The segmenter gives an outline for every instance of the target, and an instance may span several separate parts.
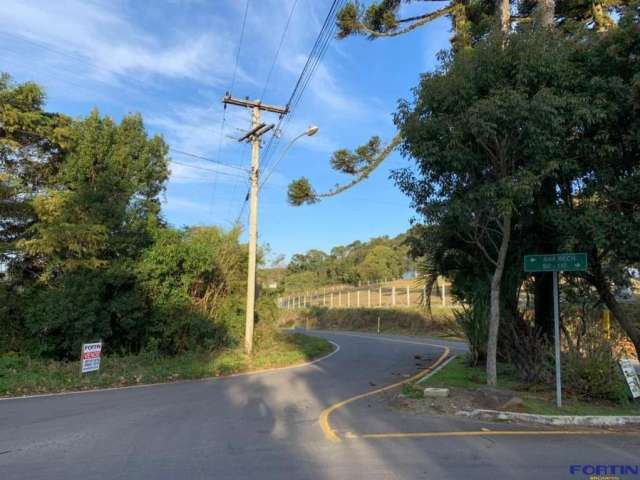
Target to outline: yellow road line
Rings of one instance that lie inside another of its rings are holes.
[[[415,375],[402,381],[358,395],[347,399],[330,406],[322,412],[319,418],[319,422],[325,437],[328,441],[335,442],[341,442],[340,438],[331,426],[329,419],[330,415],[335,411],[354,401],[374,395],[397,387],[416,380],[437,367],[443,362],[450,353],[450,348],[439,345],[422,343],[421,345],[435,347],[444,349],[443,353],[431,366]]]
[[[350,439],[376,439],[399,438],[476,437],[491,436],[560,436],[583,435],[624,435],[628,433],[603,430],[510,430],[486,431],[479,431],[420,432],[399,432],[364,434],[357,434],[349,431],[344,437]],[[434,344],[413,342],[397,339],[388,339],[388,340],[403,343],[409,343],[440,348],[444,350],[442,355],[428,368],[411,377],[399,382],[352,397],[332,405],[324,410],[319,417],[319,422],[325,437],[328,441],[336,443],[343,441],[332,427],[329,419],[331,414],[337,410],[353,402],[400,386],[404,384],[412,382],[434,370],[442,364],[449,355],[450,351],[448,347]],[[349,334],[349,336],[364,338],[370,338],[364,336]],[[386,340],[382,338],[378,340]]]
[[[548,430],[550,431],[540,430],[536,431],[532,430],[502,430],[498,431],[464,431],[442,432],[406,432],[370,434],[364,434],[360,435],[352,434],[348,438],[380,439],[389,438],[409,438],[432,437],[462,437],[485,436],[551,436],[574,435],[595,435],[618,434],[624,434],[624,432],[598,431],[590,430],[576,430],[572,431],[568,430]]]

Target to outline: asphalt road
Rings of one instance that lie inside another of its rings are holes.
[[[362,434],[396,432],[461,432],[482,430],[530,430],[523,426],[498,426],[461,418],[418,416],[393,410],[375,396],[355,401],[332,413],[331,424],[343,441],[336,443],[328,442],[318,421],[320,414],[329,406],[353,396],[400,380],[417,372],[415,354],[430,362],[441,356],[442,349],[424,343],[447,345],[454,350],[461,350],[460,344],[423,339],[316,332],[341,346],[336,354],[312,365],[266,373],[220,379],[105,391],[0,401],[0,479],[237,479],[440,479],[525,479],[588,478],[570,474],[570,464],[637,465],[640,461],[640,436],[634,434],[549,436],[532,434],[508,436],[457,436],[366,439]]]

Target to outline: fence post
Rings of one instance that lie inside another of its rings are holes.
[[[379,307],[382,307],[382,288],[380,285],[379,290]]]
[[[368,306],[370,309],[371,305],[371,289],[368,289]]]
[[[341,307],[342,305],[341,291],[338,291],[338,306]]]
[[[349,309],[350,305],[350,291],[347,291],[347,306]]]
[[[396,304],[396,288],[394,285],[392,288],[392,306],[395,306]]]
[[[407,285],[406,290],[407,306],[410,306],[410,286],[409,288]]]
[[[359,309],[360,305],[360,290],[358,290],[357,293],[357,306]]]
[[[330,292],[330,308],[333,308],[333,292]]]

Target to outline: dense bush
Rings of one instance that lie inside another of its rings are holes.
[[[515,318],[511,318],[501,331],[501,340],[502,351],[506,361],[515,367],[518,377],[527,384],[539,384],[550,382],[553,378],[553,354],[550,343],[538,328],[529,320],[518,314]]]
[[[601,399],[619,402],[625,402],[628,396],[626,384],[619,367],[612,353],[611,345],[603,340],[592,339],[585,343],[581,351],[574,349],[568,352],[564,352],[562,357],[563,371],[563,386],[568,393],[587,400],[594,399]]]
[[[142,251],[138,259],[123,262],[104,269],[82,267],[64,272],[46,282],[33,282],[28,286],[11,288],[8,283],[0,285],[1,307],[3,326],[0,336],[0,351],[22,351],[35,356],[62,359],[78,358],[82,342],[103,340],[105,351],[121,354],[137,353],[143,350],[151,354],[172,355],[195,349],[238,345],[244,334],[247,257],[245,246],[239,243],[240,230],[225,231],[219,228],[200,228],[184,230],[158,228],[154,233],[153,243]],[[274,299],[264,295],[258,299],[256,312],[257,340],[272,334],[277,314]]]
[[[85,269],[75,271],[64,274],[49,285],[35,285],[25,292],[22,299],[25,305],[24,322],[27,337],[24,341],[24,347],[30,353],[40,356],[59,358],[78,358],[82,342],[103,340],[106,351],[129,352],[139,350],[148,326],[147,310],[143,293],[137,288],[134,277],[130,274],[113,270],[106,271]]]
[[[162,352],[174,354],[189,349],[195,345],[210,347],[236,344],[243,333],[244,295],[246,280],[246,249],[239,244],[239,229],[225,232],[221,229],[200,227],[184,231],[164,230],[159,231],[154,245],[145,252],[136,266],[136,274],[142,288],[147,294],[151,304],[152,320],[148,337],[156,339]]]

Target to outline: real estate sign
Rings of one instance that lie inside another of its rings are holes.
[[[621,368],[629,386],[633,399],[640,398],[640,381],[636,372],[635,367],[629,359],[624,358],[619,361]]]
[[[99,370],[100,365],[101,351],[102,345],[100,341],[95,343],[87,343],[82,345],[81,364],[81,373],[85,373]]]

